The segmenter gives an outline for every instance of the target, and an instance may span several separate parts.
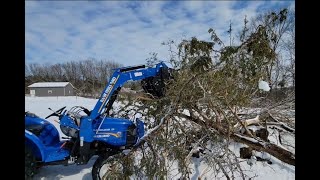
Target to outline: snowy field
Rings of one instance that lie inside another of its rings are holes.
[[[270,165],[265,162],[258,162],[254,161],[252,166],[248,165],[248,160],[242,160],[241,165],[244,170],[246,174],[250,175],[252,180],[291,180],[295,179],[295,167],[283,163],[267,154],[258,153],[260,156],[271,160],[272,164]],[[94,106],[97,100],[79,97],[29,97],[25,96],[25,110],[34,113],[43,118],[52,113],[48,108],[55,110],[59,109],[64,106],[67,106],[66,109],[70,109],[73,106],[79,105],[88,108],[90,111]],[[72,165],[68,166],[58,165],[42,167],[39,173],[33,179],[40,180],[55,180],[59,179],[70,180],[91,180],[91,169],[93,164],[97,157],[95,156],[85,165]],[[197,180],[199,176],[203,174],[207,170],[206,165],[200,162],[201,158],[195,158],[191,160],[195,163],[193,164],[194,172],[191,176],[191,180]],[[239,156],[239,148],[243,146],[236,143],[229,147],[232,150]],[[201,179],[218,179],[213,177],[209,170],[209,172],[203,175]],[[48,120],[51,122],[57,127],[62,136],[64,136],[59,129],[58,123],[54,121],[57,117],[52,117]],[[177,178],[171,178],[176,180]],[[218,178],[223,179],[225,178]]]

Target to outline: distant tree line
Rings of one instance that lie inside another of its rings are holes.
[[[73,84],[75,88],[75,92],[80,96],[91,97],[98,97],[108,82],[110,77],[113,73],[113,69],[123,66],[123,65],[114,61],[104,60],[87,59],[80,61],[72,61],[63,63],[49,64],[41,64],[35,63],[25,64],[25,93],[29,93],[28,88],[27,88],[30,84],[38,82],[69,82]]]

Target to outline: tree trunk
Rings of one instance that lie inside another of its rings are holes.
[[[295,156],[293,153],[274,144],[269,142],[263,141],[260,142],[255,139],[245,136],[234,133],[230,133],[230,138],[237,142],[239,142],[247,145],[253,149],[253,150],[266,152],[280,160],[288,164],[295,166]],[[216,124],[211,124],[206,127],[215,129],[219,133],[227,138],[228,137],[228,133],[226,129],[225,129],[221,126],[219,124],[215,123]],[[206,126],[202,123],[199,123],[199,120],[183,114],[179,114],[180,116],[188,119],[200,125],[201,126]]]
[[[289,151],[282,148],[274,144],[267,142],[263,141],[264,145],[259,142],[254,141],[250,141],[250,140],[241,136],[236,135],[238,134],[233,134],[232,133],[231,138],[236,141],[247,145],[253,149],[254,150],[258,151],[262,151],[266,152],[284,162],[291,165],[295,166],[295,155]]]

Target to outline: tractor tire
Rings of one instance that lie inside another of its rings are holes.
[[[36,174],[37,170],[36,159],[32,152],[32,151],[27,148],[25,148],[25,179],[27,180],[32,179],[35,174]]]
[[[92,169],[92,179],[95,180],[100,180],[119,179],[128,179],[130,178],[126,178],[126,174],[127,174],[125,169],[126,169],[123,164],[119,154],[114,155],[110,155],[106,154],[107,155],[100,155],[95,162]]]

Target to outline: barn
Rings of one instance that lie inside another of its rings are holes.
[[[33,96],[43,97],[44,96],[74,96],[74,86],[69,82],[40,82],[29,85],[28,87],[30,91],[30,95]]]

